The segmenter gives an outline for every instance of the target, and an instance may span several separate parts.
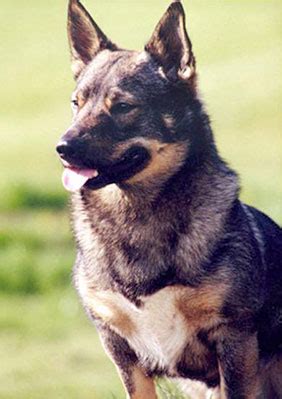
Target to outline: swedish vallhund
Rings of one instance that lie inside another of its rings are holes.
[[[143,52],[122,50],[108,39],[78,0],[69,2],[68,29],[73,71],[77,84],[72,98],[73,122],[56,148],[64,165],[63,184],[72,194],[72,220],[78,251],[74,271],[74,281],[86,311],[94,321],[105,349],[117,367],[129,399],[157,399],[153,377],[164,376],[181,382],[190,398],[250,399],[282,399],[282,230],[269,218],[259,211],[240,202],[237,174],[222,160],[217,150],[208,117],[197,93],[196,65],[191,42],[185,29],[185,14],[180,1],[174,1],[161,19]]]

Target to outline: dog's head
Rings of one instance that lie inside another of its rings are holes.
[[[179,169],[189,155],[195,122],[195,115],[199,105],[196,99],[195,80],[195,62],[190,41],[185,28],[185,14],[180,1],[173,1],[157,26],[143,52],[121,50],[107,38],[78,0],[70,0],[68,18],[68,33],[72,59],[72,67],[77,85],[72,97],[72,104],[74,116],[71,125],[56,148],[65,168],[63,179],[65,187],[72,191],[82,188],[97,189],[111,183],[121,183],[134,184],[157,178],[165,180]]]

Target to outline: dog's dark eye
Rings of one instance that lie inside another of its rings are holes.
[[[71,101],[71,108],[73,113],[76,113],[78,109],[79,106],[78,101],[79,100],[74,100],[76,99],[72,100]]]
[[[124,114],[129,112],[135,108],[135,105],[130,104],[122,102],[116,104],[111,108],[111,112],[115,114]]]
[[[76,110],[77,109],[79,105],[78,100],[74,99],[72,100],[71,101],[71,105],[73,110]]]

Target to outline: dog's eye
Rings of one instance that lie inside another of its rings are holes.
[[[111,112],[115,114],[124,114],[129,112],[135,108],[137,106],[123,102],[115,104],[111,109]]]
[[[72,101],[71,99],[71,106],[74,111],[77,110],[77,109],[79,105],[79,104],[77,99],[73,99]]]

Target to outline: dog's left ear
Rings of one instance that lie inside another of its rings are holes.
[[[145,49],[161,66],[167,77],[173,80],[179,79],[187,81],[195,75],[195,59],[192,50],[192,45],[187,33],[185,25],[185,13],[180,0],[175,0],[170,6],[158,24],[151,38],[145,47]]]
[[[118,50],[117,46],[110,41],[98,26],[87,11],[80,2],[79,0],[69,0],[68,13],[68,35],[72,61],[72,68],[75,78],[77,78],[81,72],[90,61],[101,51],[107,49],[113,51]]]

